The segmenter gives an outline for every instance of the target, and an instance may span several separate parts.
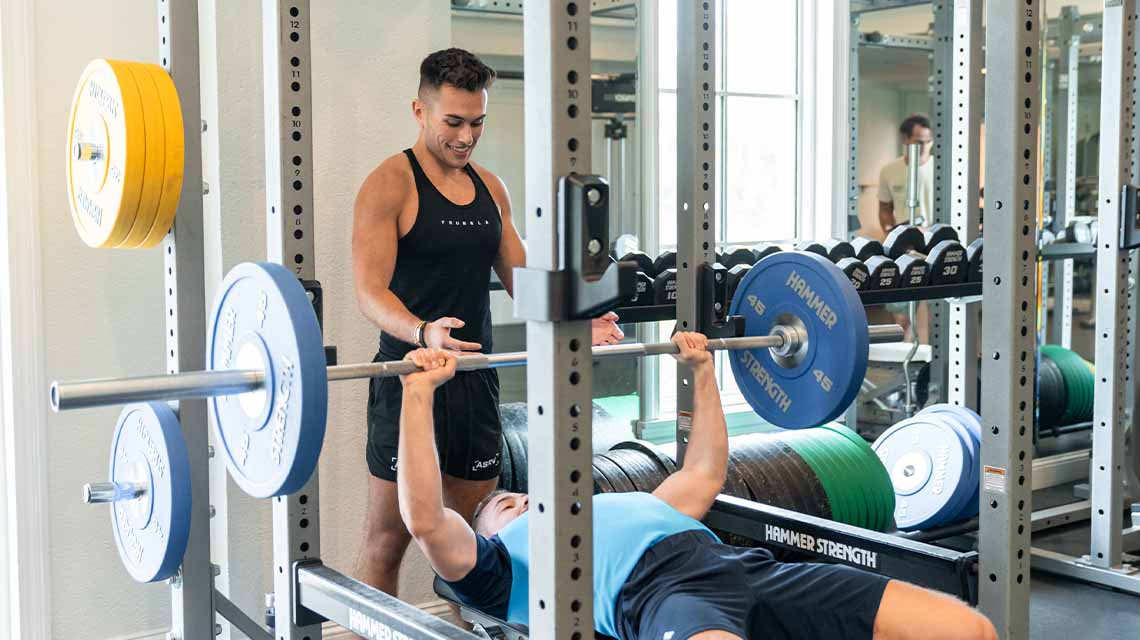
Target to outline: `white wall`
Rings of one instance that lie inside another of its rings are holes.
[[[46,379],[150,374],[163,369],[162,262],[159,252],[95,251],[82,244],[71,225],[64,193],[65,119],[77,76],[90,59],[101,56],[150,61],[157,54],[155,3],[119,0],[92,3],[25,0],[35,11],[35,54],[38,152],[28,159],[38,170],[39,209],[17,214],[38,216],[41,232]],[[359,0],[328,7],[313,2],[313,53],[317,274],[325,289],[326,342],[339,346],[341,361],[369,359],[374,352],[377,333],[358,313],[352,292],[349,244],[353,197],[362,179],[382,158],[412,144],[417,133],[408,109],[422,56],[450,43],[450,4],[445,0],[415,3]],[[65,638],[161,637],[169,623],[169,589],[164,585],[136,585],[123,570],[113,545],[107,508],[82,506],[78,498],[81,483],[105,478],[111,431],[118,408],[48,415],[48,489],[51,584],[51,636]],[[265,258],[259,2],[202,2],[205,17],[216,10],[216,33],[202,33],[219,44],[216,66],[204,51],[206,85],[217,85],[220,100],[203,108],[222,161],[207,198],[209,255],[219,262],[209,267],[208,298],[219,275],[238,261]],[[364,454],[365,383],[342,383],[331,391],[328,435],[321,464],[322,556],[330,565],[350,571],[359,544],[367,482]],[[230,490],[215,499],[229,510],[215,525],[215,554],[226,572],[218,585],[231,587],[236,601],[258,618],[263,592],[269,589],[269,508]],[[430,601],[430,573],[421,559],[410,563],[401,589],[411,602]]]

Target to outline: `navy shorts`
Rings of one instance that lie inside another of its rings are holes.
[[[790,639],[869,640],[873,634],[873,625],[888,578],[846,566],[817,563],[785,563],[776,561],[767,549],[734,547],[711,541],[706,533],[691,531],[673,535],[651,546],[643,555],[623,587],[617,607],[622,638],[646,640],[684,640],[701,631],[720,630],[748,639]]]
[[[493,369],[457,372],[454,378],[437,389],[433,401],[434,429],[441,470],[448,475],[466,480],[485,480],[498,478],[501,467],[501,423],[499,409],[499,382],[497,372]],[[399,422],[402,403],[402,385],[398,377],[371,378],[369,389],[368,412],[368,435],[366,459],[370,473],[380,479],[396,481]]]

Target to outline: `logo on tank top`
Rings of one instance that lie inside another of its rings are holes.
[[[450,219],[444,219],[439,222],[443,225],[450,226],[474,227],[487,226],[491,224],[490,220],[472,220]]]

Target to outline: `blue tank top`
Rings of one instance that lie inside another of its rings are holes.
[[[593,599],[595,630],[609,636],[618,637],[616,609],[621,589],[644,552],[659,541],[674,534],[694,530],[706,532],[713,543],[720,540],[701,522],[683,514],[658,498],[644,492],[604,494],[593,496],[593,514],[594,530],[593,553],[594,591]],[[510,623],[529,624],[529,514],[522,514],[488,541],[480,538],[479,543],[481,547],[476,568],[464,579],[451,585],[465,602],[488,611],[497,610]],[[464,586],[478,586],[478,591],[485,596],[494,593],[507,596],[508,589],[491,587],[487,580],[504,582],[509,579],[509,594],[504,612],[500,603],[483,602]],[[505,552],[494,553],[493,547],[499,544]],[[494,565],[508,562],[509,568]]]

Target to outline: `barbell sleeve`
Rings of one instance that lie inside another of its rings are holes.
[[[258,370],[229,370],[225,371],[201,371],[153,376],[52,383],[50,393],[51,408],[56,412],[83,408],[151,401],[165,401],[239,394],[258,390],[264,386],[265,374]],[[413,373],[419,369],[412,361],[397,360],[333,366],[326,368],[329,381],[399,376]],[[639,357],[674,354],[680,351],[672,342],[638,343],[598,346],[592,348],[591,357],[595,359],[618,357]],[[457,358],[457,371],[524,366],[527,361],[527,352],[520,351],[494,354],[477,354],[463,355]],[[794,331],[781,335],[710,339],[708,349],[712,351],[785,347],[785,335],[795,336]],[[868,338],[871,343],[898,342],[905,336],[902,327],[896,324],[868,326]]]
[[[134,499],[141,496],[146,491],[142,485],[131,483],[99,482],[85,483],[82,489],[82,499],[86,504],[106,503]]]

